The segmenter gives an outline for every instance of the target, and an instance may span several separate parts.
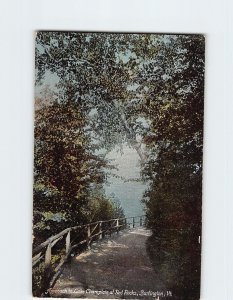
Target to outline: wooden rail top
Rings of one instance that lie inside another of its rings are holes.
[[[142,216],[137,216],[125,218],[122,218],[97,221],[92,223],[85,224],[67,228],[55,235],[50,237],[45,241],[33,249],[32,254],[34,255],[38,253],[44,248],[50,244],[64,236],[66,234],[72,231],[74,231],[78,229],[83,229],[96,225],[101,225],[105,223],[112,223],[121,221],[125,221],[130,220],[132,219],[132,223],[127,221],[127,225],[131,225],[132,224],[133,226],[133,228],[135,224],[140,222],[140,225],[142,225],[142,219],[145,218],[145,215],[140,215]],[[138,218],[141,220],[138,222],[134,221]],[[119,224],[118,225],[120,228]]]

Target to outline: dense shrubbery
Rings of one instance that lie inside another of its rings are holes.
[[[200,284],[201,247],[198,241],[201,234],[202,175],[203,116],[204,94],[204,39],[198,36],[191,39],[187,37],[181,38],[174,43],[174,47],[179,47],[179,54],[173,56],[178,58],[172,62],[181,61],[180,68],[173,66],[173,72],[167,82],[167,91],[157,89],[153,94],[160,95],[160,101],[154,101],[153,106],[157,113],[151,116],[151,133],[145,138],[148,151],[148,156],[143,171],[144,177],[151,183],[145,195],[144,202],[146,206],[147,225],[154,232],[148,243],[148,251],[155,267],[170,289],[174,291],[174,299],[185,300],[199,300]],[[153,93],[154,86],[149,93]]]
[[[108,214],[107,218],[112,218],[117,215],[115,207],[110,200],[105,197],[104,192],[101,192],[101,187],[106,179],[106,171],[108,167],[107,161],[102,157],[95,154],[96,146],[91,143],[91,139],[85,128],[86,122],[80,111],[79,107],[68,103],[59,104],[55,103],[36,110],[35,118],[35,161],[34,166],[35,170],[34,175],[34,240],[35,244],[41,243],[45,239],[67,227],[88,223],[94,219],[96,220],[96,214],[102,220],[101,212]],[[100,204],[95,213],[94,200]],[[98,190],[98,195],[93,192]]]

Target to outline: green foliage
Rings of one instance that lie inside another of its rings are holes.
[[[93,150],[93,146],[97,150],[103,148],[110,150],[117,144],[126,142],[136,149],[142,161],[144,180],[150,184],[144,199],[147,209],[148,223],[151,228],[167,227],[174,226],[178,228],[197,225],[200,231],[202,153],[202,142],[204,79],[204,38],[200,35],[115,34],[107,33],[38,32],[36,39],[36,53],[37,85],[42,82],[47,70],[59,78],[55,100],[37,113],[35,136],[39,135],[35,155],[38,159],[35,164],[43,179],[35,184],[44,185],[36,201],[41,206],[41,194],[46,192],[50,203],[59,197],[59,212],[65,204],[64,210],[77,211],[79,203],[83,208],[92,184],[102,184],[108,174],[102,170],[107,164]],[[142,152],[142,143],[146,149]],[[48,147],[48,139],[52,145]]]
[[[144,201],[146,206],[147,226],[153,230],[153,234],[148,241],[148,252],[155,268],[165,282],[168,288],[172,290],[175,298],[181,300],[199,300],[200,280],[201,248],[198,239],[201,233],[202,170],[203,120],[204,92],[204,39],[200,36],[181,36],[172,42],[169,48],[171,53],[166,64],[169,76],[165,81],[165,86],[159,86],[156,82],[144,84],[148,87],[146,98],[147,104],[146,109],[151,121],[151,131],[145,138],[148,153],[143,172],[144,179],[150,182],[149,188],[145,194]],[[152,114],[153,110],[157,112]]]
[[[151,236],[147,242],[147,249],[153,265],[155,269],[159,274],[161,279],[165,284],[167,289],[172,291],[173,297],[174,299],[185,300],[198,300],[200,297],[200,244],[197,244],[195,237],[195,233],[189,230],[164,230]]]
[[[44,263],[40,263],[40,264],[33,268],[32,271],[32,286],[33,296],[36,297],[40,297],[43,292],[43,280],[45,269]]]
[[[32,273],[32,286],[33,296],[37,297],[41,297],[47,289],[49,286],[49,282],[46,277],[45,274],[46,271],[44,262],[40,262],[42,263],[37,263],[37,265],[33,268]],[[51,261],[51,266],[50,271],[51,275],[50,276],[54,275],[54,273],[52,270],[57,266],[60,261],[61,257],[61,255],[65,256],[65,253],[60,253],[60,255],[57,254],[52,256]],[[61,251],[64,252],[64,249]]]
[[[151,116],[151,132],[145,139],[147,146],[149,155],[143,171],[145,178],[151,181],[150,187],[144,200],[148,209],[148,218],[149,226],[154,229],[163,227],[168,228],[179,228],[195,227],[200,236],[201,221],[202,157],[203,117],[204,91],[204,39],[200,36],[193,37],[182,37],[176,40],[171,50],[179,50],[179,55],[173,52],[172,59],[168,62],[175,64],[181,62],[178,70],[173,65],[173,71],[166,83],[166,89],[159,91],[156,86],[152,87],[148,90],[148,98],[154,91],[154,87],[156,87],[156,97],[160,99],[159,101],[153,101],[147,108],[149,111],[152,107],[157,113]],[[156,158],[153,156],[156,151]]]
[[[57,85],[60,103],[70,101],[79,106],[82,112],[89,120],[89,126],[100,146],[110,150],[117,144],[126,141],[134,145],[136,142],[136,134],[145,131],[141,123],[137,121],[138,115],[142,105],[140,96],[134,88],[130,90],[129,86],[134,85],[138,67],[143,61],[143,57],[135,52],[140,43],[140,35],[128,34],[119,35],[115,34],[83,33],[67,32],[38,32],[36,40],[36,52],[37,84],[41,84],[47,69],[61,79]],[[142,36],[146,39],[146,34]]]
[[[89,222],[85,215],[85,209],[88,210],[88,200],[92,185],[101,185],[105,180],[105,173],[104,168],[107,167],[107,162],[102,158],[94,154],[96,147],[92,144],[88,133],[86,133],[86,121],[80,112],[79,107],[69,103],[55,103],[52,105],[46,106],[36,111],[35,118],[35,158],[34,165],[35,169],[34,176],[34,229],[35,243],[41,242],[52,234],[61,230],[65,227],[73,226],[79,223]]]
[[[124,213],[122,208],[119,203],[115,202],[114,203],[112,199],[105,197],[101,192],[94,191],[90,197],[88,213],[88,219],[92,221],[93,222],[100,220],[108,220],[116,218],[124,218]]]

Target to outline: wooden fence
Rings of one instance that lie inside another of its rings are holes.
[[[144,226],[146,216],[142,215],[128,218],[123,218],[100,221],[84,225],[67,228],[59,233],[49,238],[44,242],[34,248],[32,252],[32,266],[34,267],[41,263],[44,263],[43,280],[42,285],[44,290],[46,290],[54,285],[62,269],[62,267],[74,251],[79,249],[83,246],[86,249],[90,249],[91,243],[94,241],[103,239],[104,237],[109,238],[114,233],[118,233],[122,230],[136,227],[137,226]],[[56,263],[53,263],[53,255],[56,256]],[[53,248],[56,248],[56,251],[52,252]]]

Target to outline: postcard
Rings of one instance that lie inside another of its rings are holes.
[[[200,34],[179,34],[49,31],[37,31],[35,41],[35,97],[34,152],[33,225],[32,284],[34,297],[101,299],[196,300],[200,297],[202,199],[202,171],[204,92],[205,38]]]

